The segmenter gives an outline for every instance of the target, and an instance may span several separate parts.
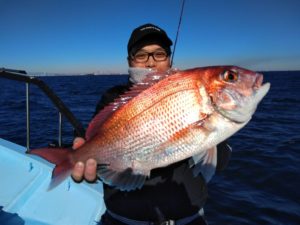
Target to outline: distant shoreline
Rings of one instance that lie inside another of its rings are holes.
[[[105,74],[105,73],[98,74],[94,73],[80,74],[64,74],[52,73],[54,74],[48,73],[30,73],[27,75],[32,76],[38,77],[51,76],[127,76],[130,74],[122,73],[109,73]],[[300,70],[278,70],[280,71],[274,70],[269,70],[267,71],[257,71],[255,72],[262,73],[295,73],[299,73],[300,71]]]

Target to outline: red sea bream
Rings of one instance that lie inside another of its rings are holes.
[[[121,190],[132,190],[142,187],[144,182],[150,175],[152,169],[166,166],[184,159],[190,158],[191,166],[196,170],[195,174],[202,173],[207,182],[212,178],[216,164],[216,145],[231,136],[248,123],[255,111],[258,104],[270,89],[270,83],[262,84],[263,75],[249,70],[233,66],[216,66],[181,70],[174,70],[165,74],[150,73],[141,83],[135,85],[125,94],[102,110],[90,123],[86,133],[86,143],[77,150],[59,149],[52,149],[48,148],[33,150],[29,153],[38,155],[56,164],[52,179],[53,186],[69,175],[76,162],[93,158],[97,160],[98,166],[97,174],[102,181]]]

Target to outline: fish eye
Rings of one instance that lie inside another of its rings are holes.
[[[231,71],[225,70],[221,75],[224,81],[226,82],[230,82],[230,83],[234,82],[238,80],[238,73],[237,73],[233,71]]]

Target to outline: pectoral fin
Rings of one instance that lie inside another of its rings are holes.
[[[213,147],[207,150],[206,150],[204,154],[202,153],[198,155],[193,156],[190,160],[189,162],[191,167],[194,167],[193,170],[194,175],[196,176],[200,173],[201,173],[207,183],[208,183],[215,173],[217,162],[217,148],[215,147]]]

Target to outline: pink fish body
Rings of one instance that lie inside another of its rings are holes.
[[[166,166],[184,159],[191,158],[191,166],[195,167],[196,174],[201,172],[208,182],[214,172],[216,164],[216,151],[215,146],[235,133],[249,122],[258,104],[269,90],[270,84],[262,84],[263,76],[255,72],[237,67],[231,66],[217,66],[191,69],[183,71],[175,71],[165,74],[149,74],[143,82],[135,86],[117,100],[105,108],[91,121],[86,134],[86,143],[76,151],[45,149],[32,150],[31,153],[43,157],[57,165],[53,172],[53,183],[58,182],[66,177],[77,161],[85,161],[89,158],[95,158],[99,166],[97,172],[100,179],[104,182],[122,190],[131,190],[142,187],[145,179],[149,176],[152,169]]]

